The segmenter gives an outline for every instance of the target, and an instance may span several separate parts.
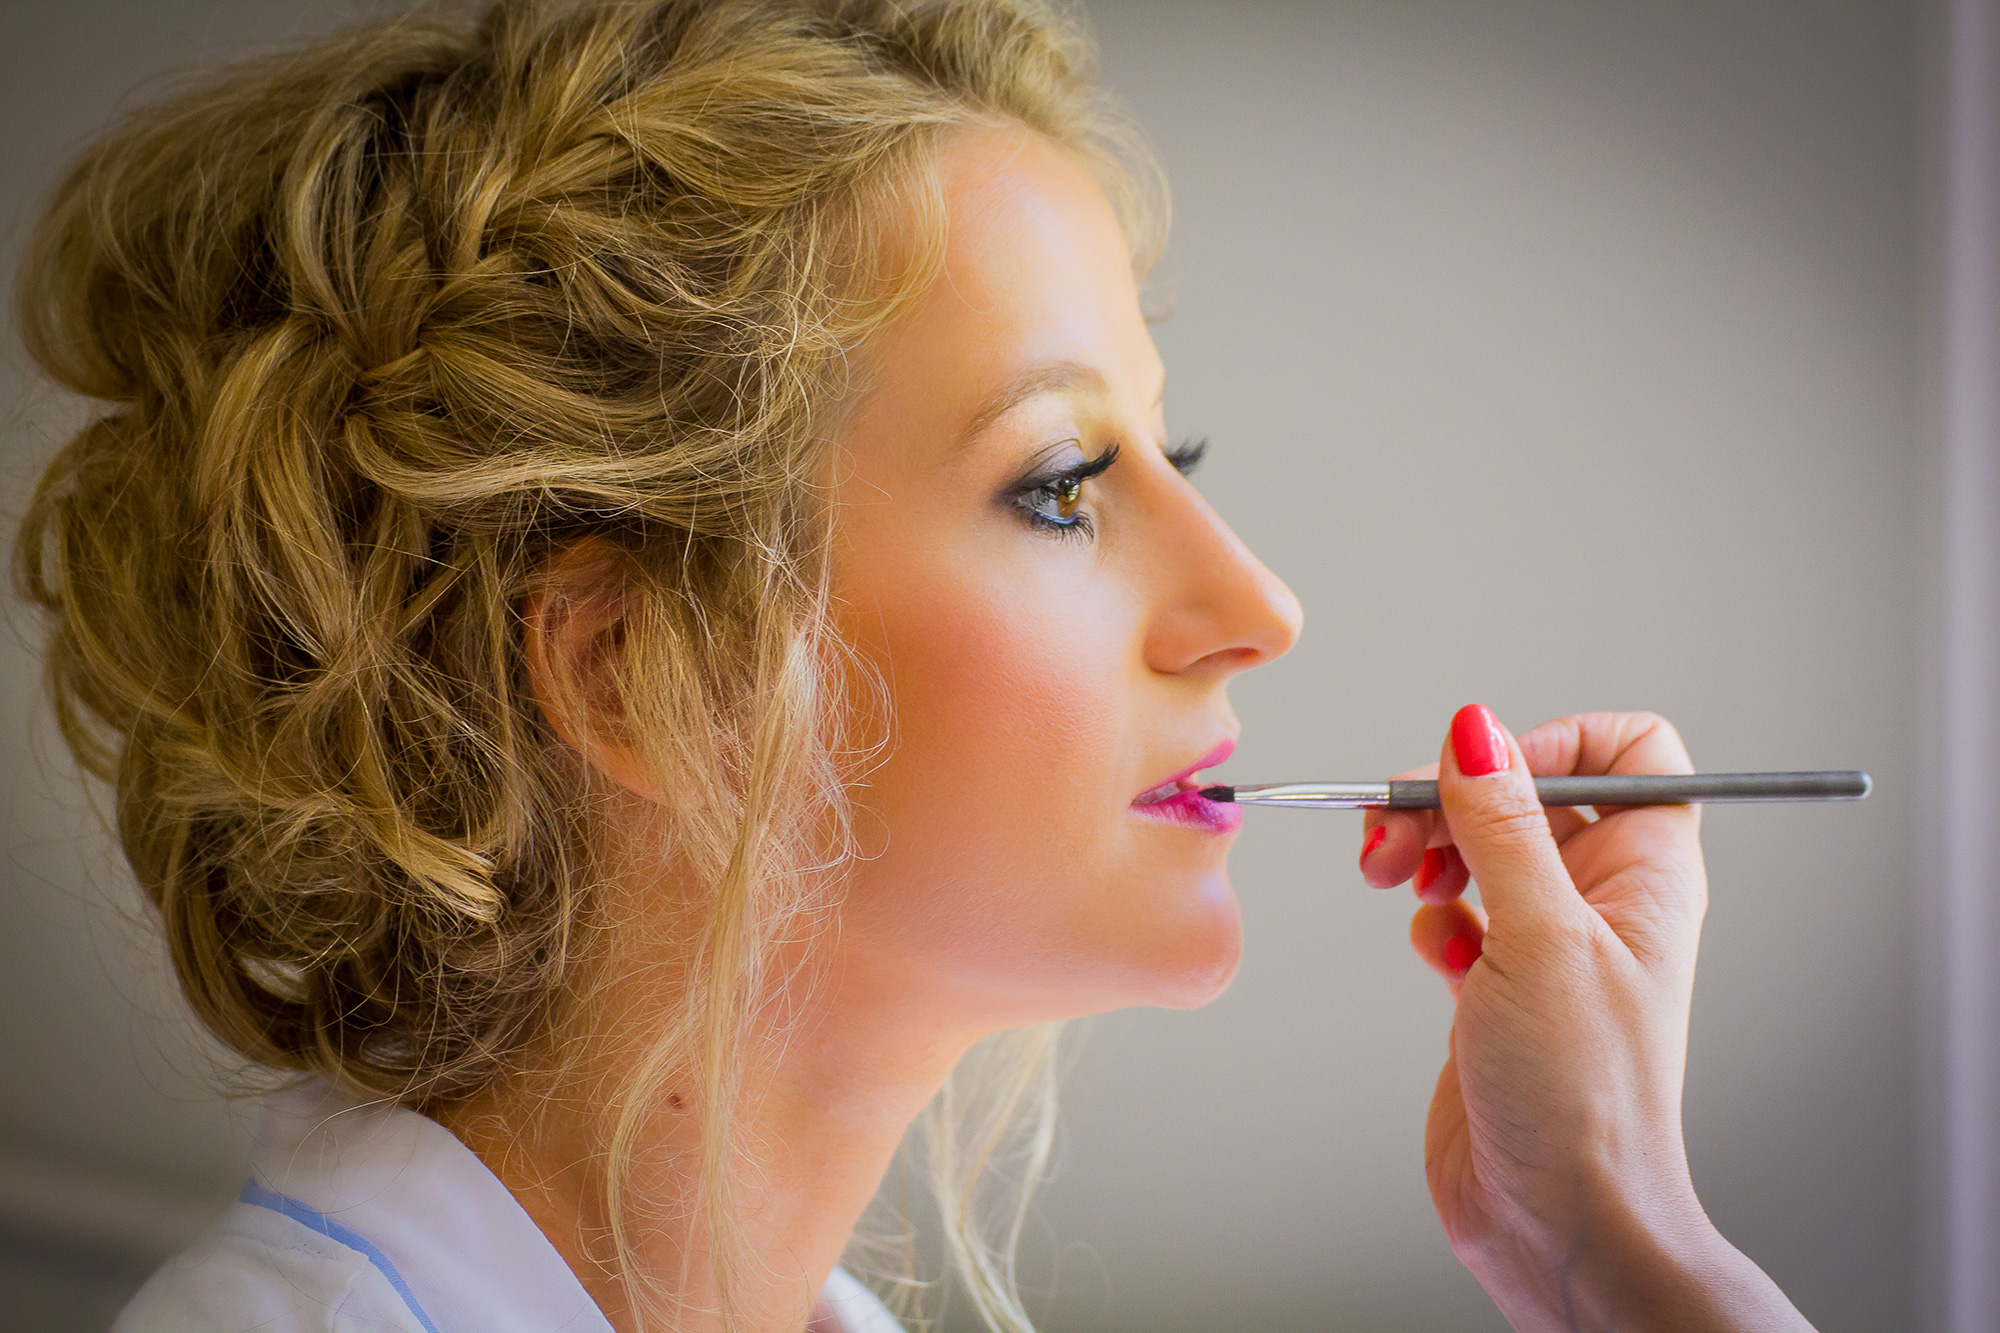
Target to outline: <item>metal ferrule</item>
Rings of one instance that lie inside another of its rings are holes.
[[[1234,787],[1234,800],[1240,804],[1256,804],[1328,809],[1355,809],[1388,805],[1391,789],[1387,782],[1363,783],[1322,783],[1265,784]]]

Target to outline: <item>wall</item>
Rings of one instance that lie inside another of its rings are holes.
[[[1174,315],[1161,329],[1171,428],[1214,437],[1204,491],[1305,601],[1308,628],[1293,655],[1235,687],[1246,740],[1227,771],[1244,780],[1375,777],[1435,757],[1452,708],[1479,698],[1517,728],[1577,709],[1649,707],[1677,721],[1701,767],[1868,767],[1880,786],[1864,806],[1712,809],[1704,823],[1713,890],[1696,1001],[1687,1104],[1691,1160],[1710,1213],[1826,1330],[1908,1327],[1911,1304],[1910,729],[1912,706],[1915,265],[1911,10],[1891,4],[1336,3],[1245,6],[1095,2],[1109,75],[1155,136],[1175,184]],[[1231,993],[1202,1013],[1139,1013],[1098,1022],[1071,1087],[1068,1169],[1047,1200],[1064,1328],[1504,1328],[1444,1247],[1421,1181],[1421,1123],[1449,1025],[1444,990],[1402,945],[1410,898],[1361,886],[1350,817],[1253,810],[1231,862],[1248,917],[1247,961]]]
[[[1516,728],[1575,709],[1649,707],[1675,718],[1703,768],[1867,767],[1879,789],[1863,806],[1714,809],[1706,823],[1713,892],[1695,1015],[1686,1116],[1695,1175],[1714,1218],[1827,1330],[1907,1327],[1914,1301],[1910,822],[1917,616],[1915,29],[1912,7],[1876,0],[1213,2],[1096,0],[1108,75],[1154,135],[1176,185],[1176,243],[1164,273],[1170,426],[1214,438],[1203,489],[1306,603],[1309,628],[1294,655],[1236,687],[1246,738],[1229,776],[1372,778],[1434,757],[1452,708],[1480,698]],[[1402,943],[1410,898],[1359,884],[1353,817],[1253,810],[1233,861],[1249,924],[1246,966],[1230,994],[1197,1014],[1127,1013],[1085,1024],[1070,1088],[1063,1173],[1047,1192],[1030,1265],[1053,1329],[1498,1329],[1505,1326],[1446,1250],[1421,1184],[1421,1123],[1450,1020],[1445,992]],[[98,1328],[120,1282],[233,1185],[241,1143],[137,931],[110,910],[131,894],[55,760],[1,770],[0,1099],[0,1301],[41,1328]],[[63,160],[137,81],[328,23],[354,5],[77,0],[8,10],[0,175],[10,265],[28,208]],[[23,401],[3,446],[9,510],[57,436],[63,405],[5,381],[0,402]],[[0,643],[6,754],[25,755],[33,658]]]

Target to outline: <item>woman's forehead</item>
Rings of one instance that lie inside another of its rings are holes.
[[[1071,153],[1029,131],[980,127],[947,140],[940,163],[947,204],[947,234],[939,277],[886,329],[878,342],[878,371],[870,398],[902,421],[904,439],[925,441],[937,462],[949,461],[984,432],[1026,405],[1056,399],[1080,406],[1152,415],[1162,393],[1163,373],[1141,310],[1122,228],[1097,183]]]

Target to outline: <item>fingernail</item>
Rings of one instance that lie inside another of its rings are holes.
[[[1439,877],[1445,866],[1445,859],[1441,849],[1427,849],[1423,855],[1413,880],[1415,890],[1420,893]]]
[[[1369,831],[1365,838],[1360,854],[1360,861],[1364,863],[1367,859],[1386,839],[1386,826],[1378,825]]]
[[[1444,943],[1441,956],[1447,968],[1455,974],[1464,974],[1482,955],[1482,947],[1479,941],[1469,936],[1455,936]]]
[[[1468,704],[1454,715],[1450,731],[1454,755],[1462,775],[1477,777],[1507,769],[1511,763],[1507,737],[1490,710],[1480,704]]]

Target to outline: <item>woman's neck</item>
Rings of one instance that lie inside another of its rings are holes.
[[[812,977],[803,1010],[770,1048],[778,1054],[748,1076],[730,1132],[732,1162],[746,1164],[727,1201],[731,1234],[729,1298],[734,1327],[759,1333],[799,1333],[910,1125],[981,1032],[947,1030],[892,970],[847,960]],[[492,1169],[548,1237],[618,1333],[637,1333],[640,1287],[620,1273],[605,1197],[609,1098],[586,1089],[619,1085],[616,1077],[504,1089],[445,1112],[439,1118]],[[662,1088],[631,1145],[624,1207],[630,1258],[655,1283],[679,1330],[718,1328],[716,1269],[702,1197],[703,1137],[693,1090]],[[625,1030],[664,1031],[664,1023]]]

